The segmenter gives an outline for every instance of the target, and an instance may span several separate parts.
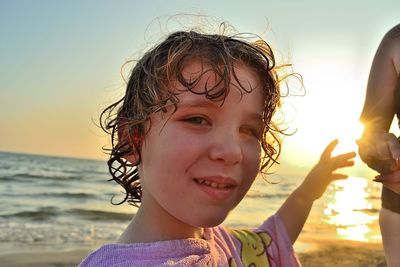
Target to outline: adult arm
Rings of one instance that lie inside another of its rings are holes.
[[[400,145],[395,136],[388,132],[395,113],[396,98],[395,94],[400,92],[400,24],[388,32],[384,37],[376,52],[371,68],[367,88],[365,103],[360,119],[365,126],[365,130],[362,139],[358,140],[359,148],[359,153],[362,160],[372,168],[381,173],[393,172],[388,176],[382,176],[377,180],[396,192],[400,191],[400,161],[395,159],[400,159]],[[399,96],[396,101],[400,101]]]
[[[361,114],[361,120],[365,125],[367,133],[369,132],[379,130],[388,131],[390,127],[395,111],[394,95],[397,81],[398,82],[400,58],[400,23],[385,35],[378,48],[372,64],[368,81],[366,97],[363,110]]]

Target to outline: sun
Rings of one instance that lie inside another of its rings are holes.
[[[356,140],[361,138],[362,134],[364,130],[364,126],[359,121],[353,122],[346,121],[337,122],[343,127],[343,128],[333,132],[337,137],[339,139],[339,143],[335,150],[335,153],[344,153],[350,151],[357,151],[358,147],[356,143]]]
[[[290,155],[294,156],[298,162],[316,159],[327,145],[334,139],[338,139],[339,143],[335,149],[334,154],[349,152],[358,150],[356,140],[361,138],[364,128],[359,119],[365,97],[365,88],[352,77],[341,77],[332,81],[332,77],[328,77],[326,73],[339,73],[336,69],[331,72],[326,70],[320,71],[314,69],[311,77],[319,77],[318,79],[308,80],[309,82],[305,84],[306,94],[300,97],[289,97],[285,100],[282,110],[285,120],[294,134],[285,138]]]
[[[320,154],[326,146],[328,144],[334,139],[338,139],[339,143],[334,151],[335,154],[358,150],[356,142],[357,139],[361,138],[364,128],[357,116],[351,116],[344,110],[341,115],[336,111],[333,113],[317,114],[313,109],[307,109],[302,111],[303,113],[296,118],[296,124],[290,128],[294,133],[293,135],[285,138],[288,142],[287,146],[290,146],[292,151],[294,151],[298,155],[300,159],[308,156],[315,156]]]

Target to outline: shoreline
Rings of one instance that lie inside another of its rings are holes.
[[[299,246],[303,248],[297,255],[303,267],[328,267],[339,266],[343,267],[372,266],[382,267],[386,266],[382,246],[380,243],[370,243],[357,241],[330,239],[332,240],[324,240],[313,238],[301,238]],[[93,249],[89,248],[77,248],[63,251],[35,250],[27,252],[19,252],[4,254],[0,254],[0,261],[3,267],[15,267],[19,266],[34,267],[58,267],[77,266],[88,254]]]

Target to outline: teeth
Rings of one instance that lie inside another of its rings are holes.
[[[220,184],[216,182],[211,181],[202,179],[197,179],[198,184],[203,184],[211,187],[214,188],[222,189],[227,188],[230,186],[226,184]]]

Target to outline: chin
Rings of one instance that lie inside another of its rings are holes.
[[[225,216],[210,217],[206,218],[197,218],[197,219],[194,225],[197,227],[199,227],[208,228],[217,226],[224,222],[228,214],[223,215]]]

